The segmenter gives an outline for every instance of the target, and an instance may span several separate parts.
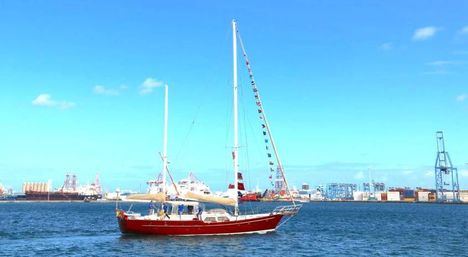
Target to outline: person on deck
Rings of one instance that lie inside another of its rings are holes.
[[[169,219],[170,219],[170,216],[168,214],[168,206],[167,205],[163,203],[163,205],[162,206],[164,215]]]
[[[154,201],[150,201],[149,206],[149,215],[153,215],[154,214],[155,206],[153,202]]]
[[[164,219],[166,215],[163,209],[161,209],[160,211],[159,209],[158,215],[160,220],[163,220]]]
[[[198,206],[198,209],[197,216],[199,220],[202,220],[202,214],[203,210],[201,206]]]
[[[183,214],[184,206],[183,204],[179,205],[178,206],[178,211],[179,217],[181,220],[181,215]]]

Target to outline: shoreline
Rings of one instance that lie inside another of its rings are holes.
[[[460,205],[464,205],[468,204],[468,202],[460,202],[456,203],[450,202],[428,202],[406,201],[355,201],[351,200],[347,201],[345,200],[335,201],[325,200],[321,201],[313,200],[311,201],[303,202],[295,201],[299,204],[304,204],[311,203],[309,204],[324,203],[356,203],[371,204],[375,203],[376,204],[389,204],[393,203],[404,204],[439,204]],[[56,201],[38,200],[39,201],[21,200],[0,200],[0,204],[5,203],[90,203],[88,204],[97,203],[114,203],[117,201],[106,200],[85,202],[80,200],[72,201],[64,201],[60,200]],[[292,201],[272,200],[263,200],[259,201],[251,201],[251,202],[256,202],[261,203],[265,202],[270,203],[289,203]],[[138,203],[142,203],[140,202],[124,201],[123,202]],[[250,204],[250,201],[246,201],[245,203],[249,202]],[[117,202],[122,203],[122,201]]]

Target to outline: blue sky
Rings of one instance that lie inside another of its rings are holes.
[[[332,182],[363,182],[371,177],[390,186],[413,186],[434,187],[433,167],[436,152],[435,131],[444,130],[447,146],[455,165],[459,168],[461,187],[468,188],[468,34],[467,3],[439,1],[287,1],[237,1],[230,3],[215,1],[173,1],[167,2],[145,1],[0,1],[0,183],[20,190],[22,182],[52,180],[55,187],[60,187],[66,172],[75,172],[82,183],[91,181],[98,172],[105,189],[112,190],[117,187],[137,190],[146,188],[144,182],[159,173],[161,165],[158,153],[162,148],[163,95],[162,84],[168,83],[170,88],[169,158],[174,176],[182,179],[190,170],[216,190],[223,190],[231,177],[231,97],[232,69],[230,20],[237,18],[279,150],[291,183],[298,186],[304,181],[314,185]],[[252,94],[248,88],[248,76],[244,66],[240,65],[241,103],[241,163],[249,187],[268,185],[267,163]]]

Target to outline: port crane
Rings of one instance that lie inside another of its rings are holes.
[[[435,181],[437,197],[437,202],[460,202],[460,192],[458,178],[458,170],[453,165],[449,155],[445,148],[445,143],[443,133],[442,131],[436,131],[437,147],[437,151],[438,149],[435,165]],[[449,199],[448,196],[451,191],[452,193],[452,199]]]

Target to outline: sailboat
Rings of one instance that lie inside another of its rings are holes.
[[[248,234],[255,233],[262,234],[274,231],[282,224],[297,214],[302,206],[295,203],[291,195],[292,205],[279,206],[269,212],[250,214],[242,214],[239,210],[239,199],[237,195],[227,198],[211,195],[202,195],[189,191],[182,194],[178,192],[176,199],[172,199],[167,195],[166,174],[172,179],[168,167],[167,152],[168,89],[166,85],[165,89],[164,146],[164,152],[161,156],[163,163],[162,190],[158,192],[151,191],[147,194],[133,195],[133,200],[143,200],[156,202],[161,205],[150,210],[149,214],[137,213],[116,208],[116,214],[121,233],[164,235],[183,236]],[[233,186],[235,191],[239,191],[239,178],[243,178],[239,171],[238,114],[237,56],[237,41],[239,40],[250,76],[260,116],[263,121],[262,126],[265,130],[264,135],[267,135],[277,160],[277,169],[282,175],[286,189],[290,193],[284,173],[263,108],[261,103],[247,56],[237,28],[237,23],[234,19],[232,23],[233,41],[233,125],[234,131],[232,152],[234,181]],[[206,209],[202,207],[202,202],[215,203],[231,207],[232,212],[222,208]],[[176,184],[172,180],[172,185],[177,189]]]

